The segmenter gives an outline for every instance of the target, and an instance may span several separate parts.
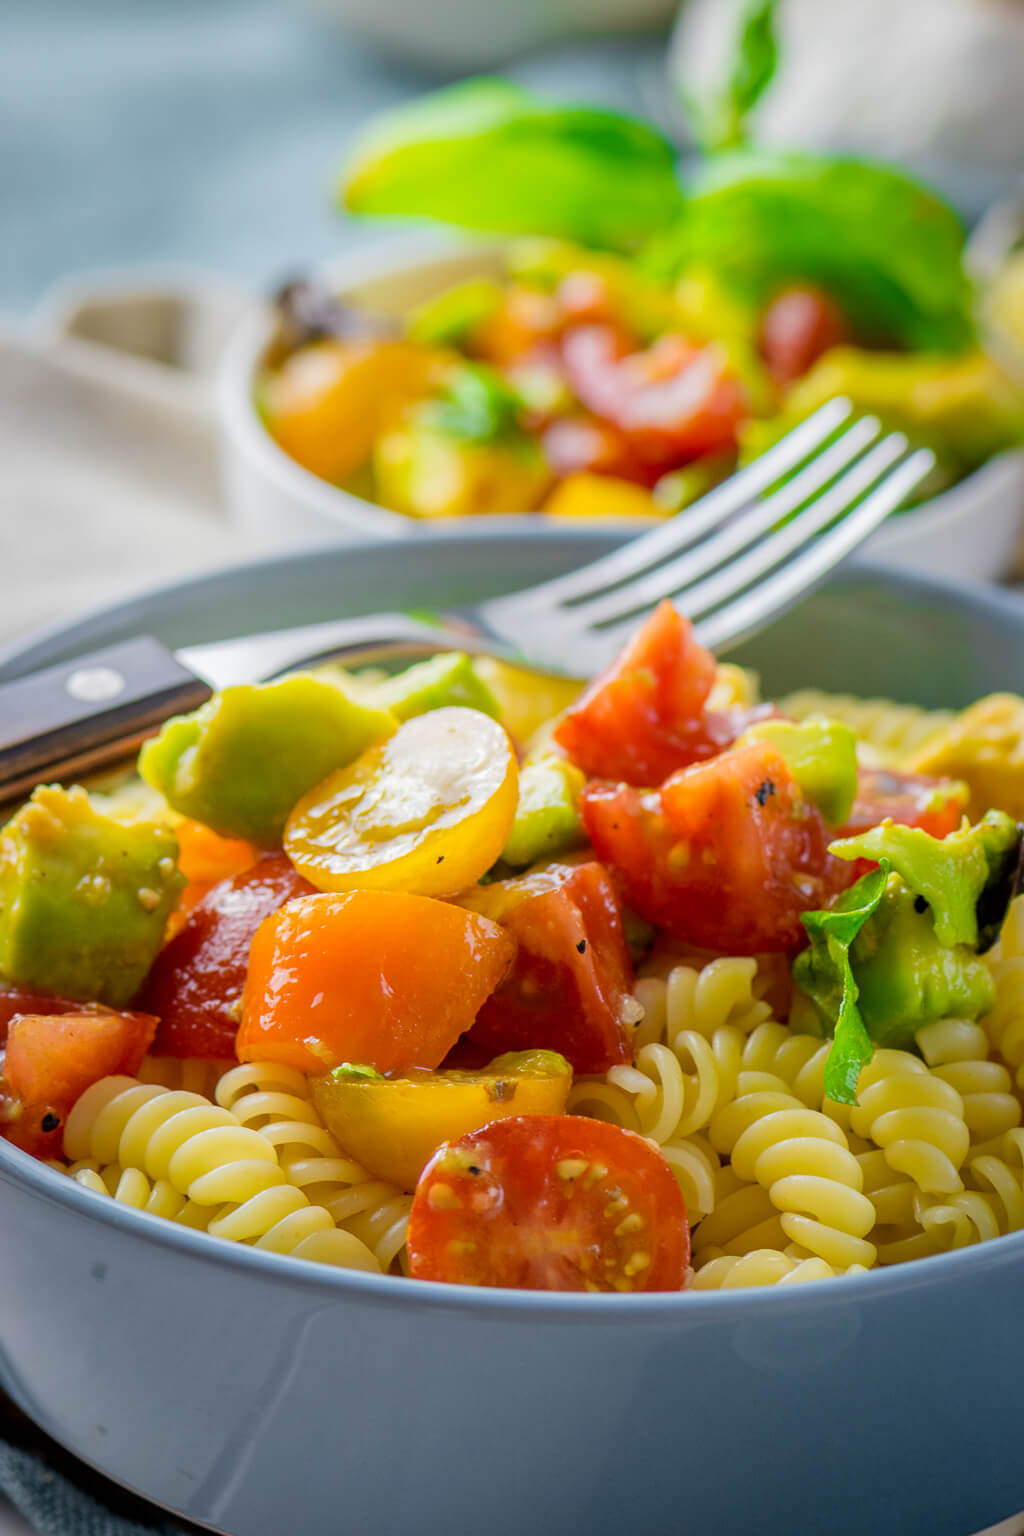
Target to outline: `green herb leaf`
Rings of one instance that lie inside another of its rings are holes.
[[[793,980],[813,1002],[828,1031],[835,1037],[825,1067],[825,1090],[828,1097],[843,1104],[856,1104],[856,1087],[861,1068],[872,1058],[873,1046],[858,1007],[858,989],[850,960],[850,946],[879,905],[886,888],[889,867],[883,862],[878,869],[866,874],[828,909],[804,913],[801,919],[811,941],[810,947],[799,955],[793,965]]]
[[[519,401],[515,393],[496,371],[482,364],[466,364],[453,371],[441,399],[422,408],[421,418],[425,423],[448,436],[464,441],[478,443],[494,442],[517,434]]]
[[[371,1066],[364,1064],[355,1064],[346,1062],[338,1065],[330,1074],[331,1078],[340,1082],[367,1081],[384,1081],[383,1075]]]
[[[504,79],[482,78],[452,86],[381,116],[359,143],[348,166],[341,191],[343,205],[353,213],[429,218],[473,229],[556,236],[599,247],[630,249],[670,222],[683,206],[672,146],[648,124],[608,110],[544,102]]]
[[[738,147],[745,141],[745,121],[774,77],[779,62],[775,26],[776,0],[747,0],[742,10],[729,78],[714,98],[705,104],[691,97],[684,102],[698,138],[706,152]]]
[[[895,168],[863,161],[764,151],[725,154],[709,165],[673,229],[649,244],[643,265],[654,275],[669,280],[688,268],[713,270],[722,283],[749,302],[765,304],[783,287],[802,280],[818,284],[838,300],[861,341],[951,354],[968,348],[974,336],[971,287],[963,267],[964,228],[956,212],[936,194]]]

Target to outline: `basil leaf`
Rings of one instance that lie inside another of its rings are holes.
[[[609,110],[544,102],[504,79],[482,78],[449,87],[382,115],[356,147],[340,191],[345,208],[354,213],[424,217],[474,229],[556,236],[599,247],[630,249],[670,222],[683,206],[672,146],[648,124]]]
[[[856,1104],[856,1085],[862,1067],[870,1060],[874,1049],[857,1004],[859,995],[850,960],[850,946],[879,905],[885,890],[889,871],[884,862],[878,869],[867,873],[828,909],[803,913],[801,920],[811,941],[810,947],[799,955],[793,965],[793,980],[812,1001],[834,1040],[825,1067],[825,1089],[827,1097],[844,1104]]]
[[[764,304],[782,287],[801,280],[818,284],[837,299],[863,342],[954,354],[967,348],[974,337],[971,286],[963,268],[964,229],[958,215],[941,198],[899,170],[867,161],[765,151],[724,154],[709,164],[674,228],[648,245],[643,264],[655,276],[670,280],[685,268],[707,268],[735,292],[754,304]]]
[[[685,98],[684,104],[703,149],[708,152],[738,147],[745,141],[745,120],[774,78],[778,62],[778,51],[775,27],[776,0],[748,0],[743,8],[729,77],[723,89],[706,104],[692,97]]]
[[[448,380],[441,398],[421,408],[421,420],[446,436],[469,442],[482,443],[494,442],[518,433],[518,397],[497,372],[485,365],[467,364],[456,369]]]

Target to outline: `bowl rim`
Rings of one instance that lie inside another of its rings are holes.
[[[767,1294],[781,1317],[794,1307],[804,1313],[810,1296],[818,1309],[905,1291],[912,1286],[942,1284],[960,1274],[1024,1263],[1024,1231],[938,1255],[842,1276],[799,1283],[725,1290],[587,1294],[470,1286],[334,1267],[218,1238],[99,1195],[0,1138],[0,1185],[7,1180],[44,1200],[123,1234],[206,1263],[224,1263],[240,1271],[312,1291],[326,1299],[351,1295],[361,1302],[386,1307],[411,1303],[422,1311],[468,1314],[490,1321],[608,1323],[617,1318],[663,1325],[694,1305],[714,1317],[721,1312],[733,1320],[762,1309]]]
[[[257,369],[272,332],[272,306],[264,299],[240,320],[225,344],[214,381],[215,412],[227,442],[281,494],[298,500],[342,529],[355,527],[366,534],[395,537],[429,537],[472,520],[466,517],[416,520],[324,480],[292,459],[274,440],[255,407],[254,390]],[[511,238],[475,237],[466,232],[419,229],[400,233],[359,245],[314,267],[312,275],[343,291],[368,280],[379,281],[421,269],[451,257],[493,254],[507,248]],[[896,530],[902,539],[927,535],[934,519],[943,523],[966,495],[983,493],[990,481],[1000,482],[1011,467],[1024,480],[1024,445],[993,456],[957,482],[882,525],[876,536],[883,541]],[[548,521],[542,512],[488,516],[485,525],[497,532]],[[640,533],[663,519],[580,519],[580,527],[628,527]]]
[[[780,1288],[776,1286],[723,1291],[591,1295],[476,1287],[426,1281],[403,1283],[401,1277],[338,1269],[221,1240],[116,1202],[103,1199],[0,1137],[0,1183],[9,1182],[51,1203],[130,1235],[205,1262],[224,1262],[272,1281],[298,1284],[327,1298],[350,1294],[365,1302],[383,1305],[412,1304],[428,1311],[454,1311],[490,1320],[603,1322],[624,1318],[662,1324],[675,1318],[680,1307],[699,1307],[734,1319],[762,1310],[768,1293],[780,1316],[793,1306],[805,1310],[809,1294],[816,1306],[841,1306],[850,1301],[902,1291],[913,1285],[945,1283],[946,1278],[1024,1260],[1024,1231],[955,1251],[845,1277],[839,1287],[824,1279]],[[0,650],[0,678],[15,677],[46,663],[32,653],[60,648],[61,639],[88,644],[89,629],[98,623],[134,622],[155,598],[173,605],[176,598],[203,588],[243,581],[247,573],[276,567],[283,575],[322,556],[345,561],[355,553],[391,549],[390,541],[366,537],[346,546],[330,541],[316,548],[266,554],[192,577],[158,585],[129,599],[102,605],[76,619],[47,625]],[[854,561],[851,566],[888,584],[916,590],[948,604],[1000,613],[1024,632],[1024,596],[981,584],[893,569],[884,562]],[[483,528],[450,527],[439,531],[439,541],[492,547],[494,541]],[[558,540],[584,545],[601,535],[592,525],[557,530]],[[554,530],[532,524],[531,537],[539,543],[551,541]],[[605,529],[609,537],[622,539],[622,530]]]

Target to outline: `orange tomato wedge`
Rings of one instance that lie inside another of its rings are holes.
[[[516,942],[495,923],[447,903],[399,892],[355,891],[298,898],[264,920],[253,939],[236,1049],[240,1061],[271,1059],[317,1076],[344,1062],[366,1063],[381,1072],[402,1072],[412,1067],[435,1067],[440,1063],[510,967]]]

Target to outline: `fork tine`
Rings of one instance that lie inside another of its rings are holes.
[[[698,579],[740,555],[753,541],[798,510],[854,461],[858,459],[882,430],[877,418],[864,418],[855,424],[774,494],[755,504],[704,541],[638,579],[571,610],[571,618],[587,625],[598,625],[657,603],[660,599],[696,585]],[[836,509],[838,514],[847,503],[843,500]]]
[[[825,535],[807,547],[766,582],[701,621],[696,627],[701,642],[711,648],[739,642],[808,592],[906,500],[908,494],[933,470],[936,461],[930,449],[919,449],[895,468],[865,501]]]
[[[694,584],[677,584],[658,594],[654,601],[666,596],[677,599],[692,621],[737,596],[807,545],[836,519],[846,513],[906,453],[907,441],[903,435],[893,433],[876,445],[819,498],[774,532],[704,580]],[[639,611],[636,605],[622,609],[622,616]]]
[[[528,593],[490,600],[479,608],[497,634],[507,633],[501,615],[508,612],[508,632],[514,640],[522,635],[522,621],[528,607],[535,606],[546,614],[558,603],[587,599],[649,568],[661,558],[675,554],[699,540],[705,533],[745,506],[813,454],[852,413],[852,403],[842,398],[829,401],[766,453],[676,517],[581,570],[531,588]]]

